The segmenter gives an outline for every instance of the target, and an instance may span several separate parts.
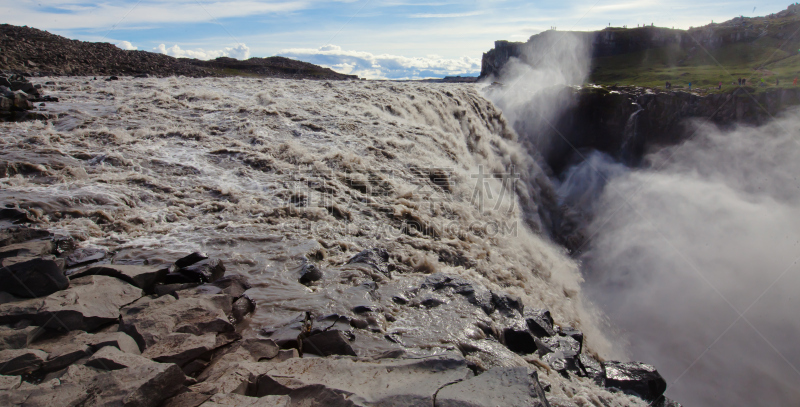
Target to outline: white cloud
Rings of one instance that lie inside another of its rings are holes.
[[[244,44],[240,44],[234,47],[227,47],[221,50],[206,50],[202,49],[188,50],[181,49],[178,45],[174,45],[168,48],[163,44],[158,45],[153,51],[179,58],[192,58],[206,60],[222,57],[229,57],[241,60],[247,60],[250,56],[250,49]]]
[[[408,17],[415,18],[454,18],[475,16],[480,15],[485,13],[482,11],[473,11],[475,12],[457,13],[449,13],[439,14],[425,13],[413,14]]]
[[[118,48],[125,50],[137,50],[138,48],[128,41],[121,41],[115,44]]]
[[[480,73],[480,60],[468,57],[450,59],[442,58],[432,54],[427,57],[408,57],[386,54],[376,55],[368,52],[344,50],[338,46],[329,44],[316,49],[286,49],[279,51],[277,55],[293,58],[331,68],[336,71],[347,74],[353,74],[370,79],[413,79],[465,75],[476,75]]]

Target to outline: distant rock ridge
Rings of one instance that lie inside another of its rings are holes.
[[[312,64],[281,57],[254,58],[244,61],[224,57],[209,61],[174,57],[152,52],[123,50],[110,43],[97,43],[72,40],[34,28],[1,24],[0,29],[0,70],[29,76],[97,76],[118,75],[135,76],[140,75],[163,76],[181,75],[190,77],[233,76],[245,75],[299,79],[315,79],[338,80],[358,79],[357,76],[337,73],[332,70]]]
[[[722,23],[712,23],[708,25],[685,30],[643,25],[635,28],[625,27],[607,27],[602,30],[589,32],[548,30],[532,36],[525,42],[496,41],[494,48],[483,54],[480,78],[497,77],[507,62],[513,57],[535,66],[538,62],[536,58],[539,53],[537,49],[545,44],[558,44],[557,39],[561,36],[568,35],[580,37],[592,46],[592,58],[613,56],[676,44],[689,48],[699,45],[707,49],[713,49],[726,44],[753,41],[768,34],[780,40],[791,34],[777,31],[769,32],[754,27],[748,23],[749,18],[737,17]],[[800,6],[791,5],[787,10],[764,17],[768,19],[786,17],[796,15],[800,12]]]

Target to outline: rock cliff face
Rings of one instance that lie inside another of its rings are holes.
[[[785,41],[789,39],[797,21],[793,19],[788,26],[785,22],[777,24],[778,28],[769,28],[769,20],[781,17],[789,17],[797,14],[799,7],[793,6],[777,14],[765,17],[768,23],[756,25],[744,18],[738,17],[720,24],[715,24],[684,30],[650,26],[631,28],[609,27],[599,31],[589,32],[547,31],[531,36],[527,42],[496,41],[494,48],[483,54],[481,78],[493,76],[497,77],[507,62],[513,57],[519,58],[524,62],[536,66],[538,51],[545,44],[560,44],[559,37],[564,36],[578,37],[592,46],[592,58],[612,56],[675,45],[688,49],[698,46],[711,50],[727,44],[750,42],[766,36],[772,37],[779,41]]]
[[[776,89],[756,94],[754,88],[742,88],[727,94],[714,94],[703,96],[686,92],[656,92],[639,88],[583,88],[579,90],[565,88],[563,92],[573,92],[572,102],[554,127],[565,137],[551,137],[554,141],[546,158],[550,166],[557,172],[569,164],[573,150],[569,144],[578,148],[591,148],[610,154],[631,165],[637,165],[645,153],[664,146],[677,144],[692,136],[694,129],[692,119],[712,123],[723,128],[737,124],[762,125],[788,107],[800,104],[800,89]]]

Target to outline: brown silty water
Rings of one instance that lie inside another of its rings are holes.
[[[0,200],[30,210],[42,227],[75,237],[83,247],[100,247],[112,252],[114,263],[167,264],[191,251],[202,251],[224,260],[228,274],[245,274],[253,287],[247,294],[258,304],[244,335],[257,335],[265,328],[280,326],[307,311],[316,315],[337,314],[362,320],[370,327],[359,331],[354,345],[362,357],[398,349],[421,355],[457,349],[462,342],[485,338],[484,327],[494,321],[477,307],[446,298],[436,307],[421,306],[420,283],[432,272],[445,272],[492,290],[522,297],[525,307],[550,309],[557,323],[583,329],[590,350],[606,357],[610,346],[596,327],[596,318],[582,299],[578,266],[544,236],[548,202],[553,202],[553,189],[544,173],[518,144],[502,113],[470,84],[426,84],[407,82],[336,82],[233,78],[219,79],[160,78],[95,81],[88,78],[39,78],[36,82],[57,81],[45,92],[62,100],[42,108],[58,117],[50,122],[0,123]],[[575,401],[603,399],[611,405],[629,405],[636,400],[607,392],[575,377],[571,382],[554,373],[543,372],[555,392]],[[389,273],[346,263],[355,254],[372,247],[385,249],[389,255]],[[323,272],[323,279],[307,286],[297,282],[302,270],[312,264]],[[411,306],[397,306],[397,296],[406,297]]]

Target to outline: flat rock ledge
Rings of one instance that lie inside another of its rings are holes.
[[[339,314],[319,315],[309,311],[284,324],[246,332],[243,327],[257,305],[244,293],[251,287],[243,276],[225,274],[224,259],[211,258],[203,253],[191,253],[165,267],[112,264],[106,251],[79,247],[68,239],[39,230],[16,226],[0,232],[0,263],[13,271],[0,276],[18,281],[49,281],[41,291],[25,290],[25,283],[0,292],[0,406],[162,406],[166,407],[257,406],[540,406],[562,405],[548,400],[549,383],[540,380],[537,368],[555,371],[567,378],[580,377],[603,389],[633,395],[655,406],[679,406],[663,396],[667,384],[653,367],[642,363],[599,361],[583,351],[583,334],[575,328],[557,325],[547,310],[525,309],[520,298],[492,291],[455,276],[438,273],[422,277],[399,291],[382,292],[376,283],[364,283],[353,290],[390,298],[394,305],[414,315],[453,314],[481,330],[426,354],[407,352],[401,334],[384,330],[382,322],[394,317],[382,313],[379,304],[365,302]],[[355,270],[392,280],[388,254],[382,249],[367,249],[342,266],[342,270]],[[297,276],[300,284],[322,284],[337,277],[335,270],[312,270],[309,265]],[[394,347],[378,356],[365,350],[374,340]]]

